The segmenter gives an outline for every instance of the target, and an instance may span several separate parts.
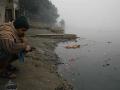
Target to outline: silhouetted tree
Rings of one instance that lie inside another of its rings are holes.
[[[50,24],[52,24],[56,22],[56,20],[59,16],[57,12],[57,7],[56,9],[55,5],[52,4],[51,1],[47,0],[19,0],[20,6],[20,10],[22,15],[26,15],[27,16],[31,19],[32,19],[42,22]]]

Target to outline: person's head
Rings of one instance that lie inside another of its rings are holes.
[[[18,18],[13,22],[13,24],[16,30],[19,37],[20,37],[24,36],[25,32],[29,29],[29,25],[26,17],[24,16],[22,16]]]

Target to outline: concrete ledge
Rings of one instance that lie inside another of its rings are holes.
[[[35,37],[48,38],[61,39],[74,39],[79,38],[74,34],[37,34],[35,35],[30,35],[30,37]]]

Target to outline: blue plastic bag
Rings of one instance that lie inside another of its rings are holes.
[[[24,54],[23,50],[21,50],[18,55],[18,60],[19,58],[20,63],[24,63]]]

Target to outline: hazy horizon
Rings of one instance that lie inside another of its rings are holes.
[[[120,28],[120,10],[119,12],[120,4],[120,0],[51,0],[55,5],[58,9],[58,13],[60,14],[61,18],[63,18],[66,22],[66,26],[69,27],[73,27],[81,29],[86,29],[103,30],[119,30]]]

